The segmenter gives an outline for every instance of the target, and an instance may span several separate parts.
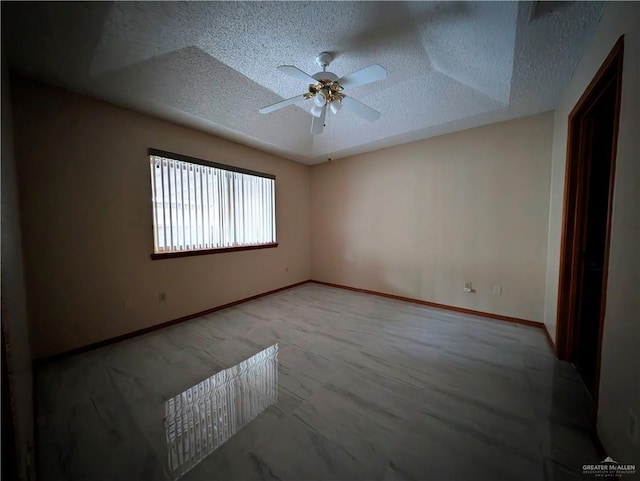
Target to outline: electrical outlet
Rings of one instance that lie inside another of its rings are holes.
[[[630,439],[636,444],[638,444],[638,423],[637,416],[633,409],[629,409],[629,419],[627,433]]]
[[[465,282],[465,285],[463,291],[466,292],[471,293],[475,292],[472,286],[472,282]]]
[[[158,298],[159,302],[164,302],[167,300],[167,296],[166,292],[162,291],[160,293],[159,291]]]
[[[493,294],[496,295],[501,295],[502,293],[502,286],[498,284],[494,284],[493,287]]]

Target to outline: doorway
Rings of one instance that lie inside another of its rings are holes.
[[[556,340],[556,353],[558,358],[573,363],[594,400],[594,418],[597,411],[601,347],[606,299],[607,274],[615,166],[621,93],[624,38],[620,37],[607,58],[569,116],[567,158],[561,251]]]

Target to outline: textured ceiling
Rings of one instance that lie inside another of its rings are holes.
[[[21,74],[196,128],[308,164],[481,125],[553,109],[580,58],[603,11],[603,2],[355,2],[102,2],[2,3],[3,43],[10,67]],[[376,63],[388,70],[386,80],[344,91],[382,113],[382,118],[372,124],[343,109],[338,115],[328,115],[324,134],[311,136],[310,100],[264,115],[257,112],[260,107],[306,92],[308,85],[286,76],[275,68],[279,65],[294,65],[312,75],[320,70],[313,60],[320,51],[333,52],[334,60],[328,69],[339,77]]]

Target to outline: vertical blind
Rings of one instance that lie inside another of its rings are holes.
[[[270,244],[276,242],[275,215],[275,180],[271,178],[173,159],[156,155],[150,155],[154,235],[154,253],[163,253]]]

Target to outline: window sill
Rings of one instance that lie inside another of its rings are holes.
[[[241,251],[262,249],[278,247],[279,243],[271,243],[269,244],[253,245],[222,248],[183,251],[160,253],[154,253],[150,255],[152,260],[168,259],[175,258],[196,256]]]

